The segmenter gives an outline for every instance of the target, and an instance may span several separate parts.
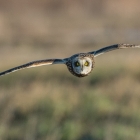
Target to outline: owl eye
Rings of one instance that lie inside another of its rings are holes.
[[[87,66],[89,66],[89,62],[87,60],[84,65]]]
[[[80,64],[77,60],[74,64],[76,67],[80,66]]]

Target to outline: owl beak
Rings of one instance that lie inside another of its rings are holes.
[[[83,72],[83,66],[82,64],[81,69]]]

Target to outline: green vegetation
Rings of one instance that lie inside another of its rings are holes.
[[[0,81],[1,89],[1,99],[2,99],[0,111],[1,119],[0,131],[2,139],[8,140],[37,139],[42,140],[46,139],[57,140],[102,140],[107,139],[122,140],[127,139],[129,140],[134,139],[138,139],[140,136],[139,132],[140,116],[139,108],[140,104],[140,97],[139,90],[140,92],[139,81],[139,71],[132,71],[124,65],[123,67],[114,66],[106,67],[104,71],[101,67],[95,68],[92,74],[85,78],[77,78],[70,74],[66,69],[60,68],[56,71],[56,68],[43,67],[46,69],[32,69],[18,72],[2,77]]]

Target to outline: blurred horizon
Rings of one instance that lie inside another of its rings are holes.
[[[138,39],[140,30],[139,27],[140,21],[137,17],[140,12],[139,5],[140,2],[138,0],[130,1],[123,1],[125,0],[113,2],[110,0],[90,1],[92,0],[84,1],[67,1],[61,0],[57,1],[45,0],[38,1],[40,0],[24,0],[26,1],[16,0],[12,1],[8,0],[6,1],[0,1],[0,31],[0,41],[2,45],[10,45],[7,43],[13,44],[13,46],[20,46],[21,43],[29,45],[32,44],[39,47],[44,45],[58,46],[58,45],[63,46],[67,44],[69,47],[75,43],[80,43],[78,42],[84,41],[83,43],[95,43],[95,45],[101,43],[106,45],[109,37],[113,41],[110,43],[123,43],[125,41],[129,43],[138,43]],[[81,39],[85,37],[87,39]],[[77,37],[75,40],[75,36]]]

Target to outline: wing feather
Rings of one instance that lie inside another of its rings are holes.
[[[13,72],[27,68],[29,68],[41,66],[45,65],[58,64],[63,64],[66,62],[62,59],[47,59],[45,60],[39,60],[30,62],[16,67],[10,69],[2,72],[1,71],[0,76],[2,76],[10,73]]]
[[[108,46],[100,49],[96,51],[91,52],[89,53],[94,54],[95,57],[104,53],[118,49],[131,48],[140,48],[140,45],[128,44],[117,44],[109,46]]]

